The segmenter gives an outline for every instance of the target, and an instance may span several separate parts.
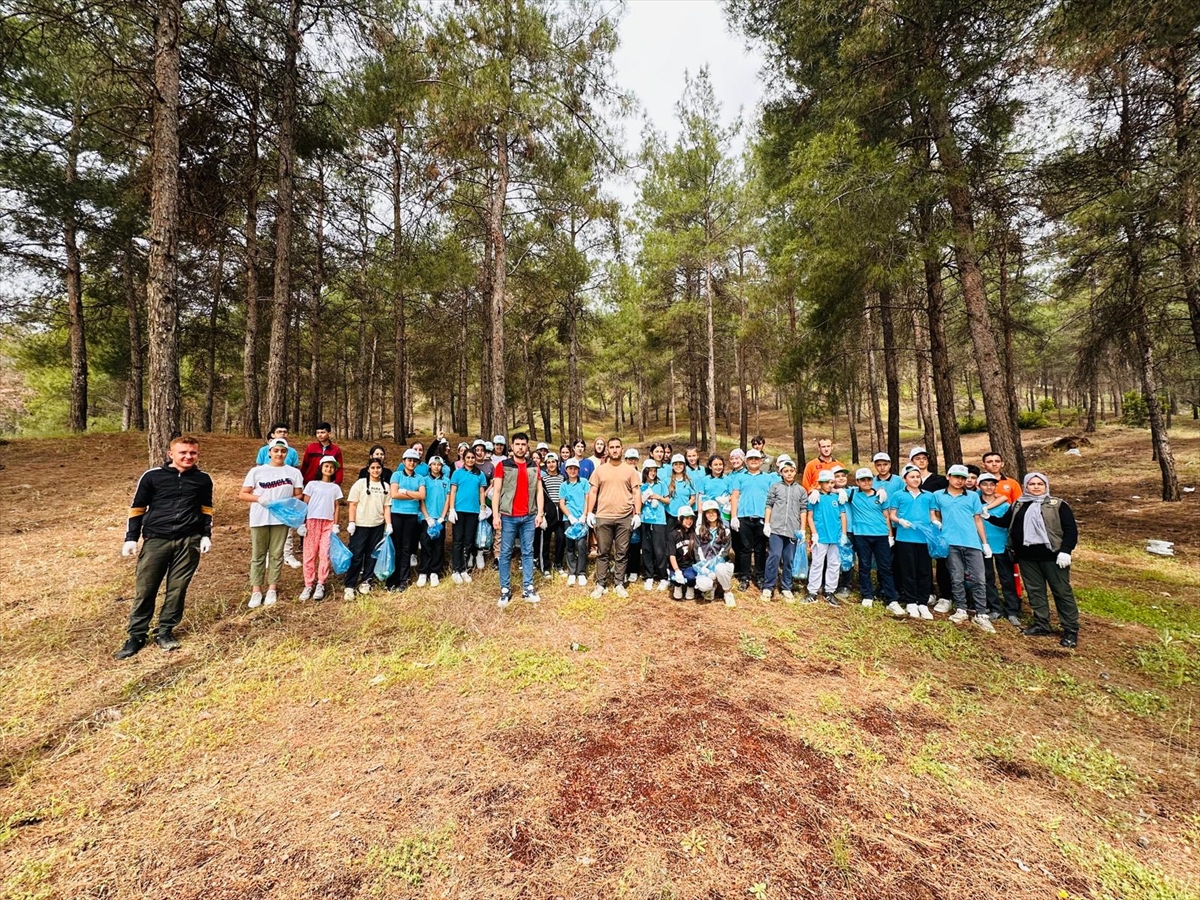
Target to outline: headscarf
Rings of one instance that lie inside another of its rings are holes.
[[[1040,545],[1051,546],[1043,515],[1042,503],[1050,497],[1050,485],[1048,477],[1042,472],[1029,472],[1023,480],[1023,491],[1022,500],[1027,500],[1030,505],[1024,521],[1024,546]],[[1029,481],[1034,478],[1038,478],[1046,484],[1046,491],[1043,495],[1032,496],[1027,493]]]

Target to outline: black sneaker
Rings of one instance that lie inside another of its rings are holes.
[[[1060,641],[1060,646],[1070,649],[1075,649],[1078,645],[1078,638],[1076,633],[1069,632],[1065,633]]]
[[[155,643],[164,651],[171,652],[179,649],[181,646],[180,642],[175,638],[170,630],[160,631],[155,637]]]
[[[500,595],[498,602],[498,608],[503,609],[509,605],[511,601],[511,591],[508,589],[502,589]]]
[[[828,604],[833,607],[840,607],[841,604],[838,599],[836,595],[832,594],[828,595],[826,599]]]
[[[1026,628],[1021,632],[1025,636],[1035,637],[1042,636],[1054,636],[1057,632],[1052,628],[1036,624],[1030,627]]]
[[[118,660],[122,660],[130,658],[136,655],[143,647],[145,643],[144,639],[129,637],[120,650],[114,653],[114,659]]]
[[[809,604],[816,603],[818,599],[817,595],[813,594],[806,594],[802,599],[802,603]]]

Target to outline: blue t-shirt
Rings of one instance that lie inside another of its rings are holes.
[[[487,477],[477,469],[473,470],[462,468],[455,471],[450,480],[450,485],[456,488],[454,508],[458,512],[479,514],[480,510],[479,492],[481,487],[486,490],[487,484]]]
[[[813,517],[813,523],[817,538],[820,543],[831,544],[839,542],[842,535],[842,529],[841,516],[845,508],[838,500],[836,492],[832,491],[828,493],[820,492],[815,504],[810,503],[809,508]]]
[[[450,480],[446,476],[443,466],[443,473],[441,478],[435,478],[431,475],[423,476],[426,489],[425,507],[427,514],[435,519],[442,518],[446,513],[445,504],[449,494]]]
[[[898,517],[911,523],[923,523],[929,526],[933,494],[921,490],[915,497],[907,488],[894,496],[889,496],[889,502],[892,503]],[[896,530],[896,538],[898,542],[923,544],[927,541],[920,532],[913,528],[905,528],[897,523]]]
[[[685,477],[674,482],[674,493],[671,495],[671,481],[664,486],[669,497],[668,508],[670,515],[677,517],[679,509],[686,505],[691,506],[696,495],[695,487],[687,477],[685,472]]]
[[[873,495],[869,495],[856,488],[849,491],[849,501],[848,506],[854,517],[853,534],[865,536],[885,536],[890,532],[885,517],[885,510],[892,508],[893,504],[890,495],[886,501],[881,502],[877,490]]]
[[[589,481],[581,479],[573,483],[565,481],[561,484],[559,491],[560,500],[565,504],[568,514],[572,518],[581,519],[585,511],[586,497],[591,488]]]
[[[580,479],[585,482],[590,481],[590,476],[593,472],[595,468],[595,464],[592,458],[588,457],[579,461]]]
[[[697,491],[703,492],[704,486],[709,476],[702,465],[695,468],[685,465],[685,473],[692,482]]]
[[[933,508],[940,513],[942,521],[942,534],[950,545],[967,548],[982,549],[980,540],[974,517],[982,512],[983,507],[976,492],[966,491],[958,497],[952,496],[946,489],[933,492]]]
[[[873,477],[875,490],[883,488],[890,498],[895,493],[899,493],[905,489],[905,485],[903,481],[900,477],[893,473],[886,478],[882,478],[877,475]]]
[[[642,499],[641,515],[643,524],[666,525],[666,506],[663,502],[652,503],[646,498],[650,493],[665,498],[666,490],[663,484],[657,481],[652,483],[643,483],[641,487]]]
[[[992,518],[983,518],[984,532],[988,544],[994,553],[1001,553],[1006,549],[1008,540],[1008,532],[1006,528],[993,524],[996,517],[1003,516],[1011,506],[1008,502],[1003,502],[987,510]]]
[[[403,470],[398,470],[391,476],[391,483],[397,485],[400,490],[417,491],[423,485],[424,479],[419,475],[407,476]],[[419,515],[419,500],[413,499],[392,499],[392,513]]]
[[[737,510],[738,517],[761,518],[765,516],[766,495],[771,485],[781,480],[777,474],[760,471],[758,475],[751,475],[748,471],[743,475],[738,484],[739,496]]]
[[[424,477],[429,475],[429,465],[423,461],[418,463],[415,470],[415,474],[419,476]]]
[[[297,450],[293,447],[289,447],[285,460],[285,465],[299,468],[299,459]],[[256,459],[256,465],[267,465],[269,462],[269,446],[265,445],[258,451]]]

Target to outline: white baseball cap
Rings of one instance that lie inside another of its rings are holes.
[[[747,459],[754,458],[763,458],[763,455],[761,451],[755,448],[753,448],[745,454]]]
[[[578,469],[580,467],[578,458],[572,457],[566,461],[564,468],[568,468],[573,467]]]
[[[507,438],[503,435],[495,435],[493,438],[493,444],[496,445],[501,445],[499,444],[507,445]]]
[[[682,463],[686,466],[686,459],[683,454],[675,453],[671,458],[670,462],[672,465],[676,463]]]
[[[781,469],[786,468],[796,469],[797,467],[795,461],[790,458],[785,458],[781,461],[777,461],[777,468]]]
[[[882,452],[874,454],[873,458],[873,462],[885,461],[892,462],[889,454]]]
[[[549,445],[544,442],[539,442],[535,449],[538,450],[549,450]]]
[[[422,455],[417,451],[411,448],[404,451],[401,458],[405,460],[410,459],[420,461]]]
[[[868,468],[863,467],[858,469],[855,474],[855,479],[858,480],[866,478],[873,479],[875,474]]]
[[[834,473],[828,469],[819,471],[817,478],[817,482],[832,482],[834,479]]]
[[[987,481],[998,482],[999,478],[997,475],[990,473],[985,472],[979,476],[978,481],[980,482]]]
[[[928,455],[926,448],[922,446],[916,446],[911,449],[908,457],[910,461],[917,455]]]
[[[624,451],[624,459],[636,459],[640,458],[640,452],[635,448],[630,448]]]
[[[659,466],[658,462],[652,458],[647,458],[642,464],[642,469],[645,470],[653,468],[656,470]]]
[[[714,500],[705,500],[702,505],[702,512],[706,512],[711,510],[715,510],[719,511],[719,504]]]
[[[341,468],[337,460],[334,456],[330,455],[325,455],[320,458],[319,463],[319,467],[323,465],[328,462],[332,463],[336,466],[334,467]]]
[[[689,505],[685,505],[678,510],[678,512],[675,518],[680,519],[687,517],[695,517],[695,512]]]
[[[966,466],[961,464],[956,464],[949,467],[946,475],[951,476],[968,477],[970,473]]]

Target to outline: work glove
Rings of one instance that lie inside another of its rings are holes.
[[[426,521],[427,527],[432,527],[437,521],[431,516],[426,516]]]
[[[674,572],[673,577],[673,581],[678,584],[682,585],[686,582],[683,574],[681,570]]]
[[[886,490],[880,487],[877,491],[877,495],[878,503],[882,505],[887,502],[888,496]]]
[[[940,521],[933,521],[933,523],[940,532],[943,528],[943,523]]]
[[[593,513],[589,513],[586,517],[586,523],[589,528],[596,528],[596,515]]]
[[[909,529],[913,528],[913,524],[909,521],[905,519],[899,518],[895,521],[903,528]]]
[[[265,506],[272,500],[264,495],[258,495],[255,502]]]
[[[848,495],[846,489],[839,488],[837,491],[838,503],[844,504],[848,502]]]
[[[452,524],[456,523],[458,518],[456,510],[451,508],[447,515],[447,520]]]
[[[336,523],[334,523],[331,530],[333,535],[340,535],[340,526]]]
[[[205,554],[212,550],[212,539],[206,536],[201,538],[199,548],[201,553]]]
[[[735,516],[730,518],[730,528],[734,531],[740,531],[740,523],[739,518]]]
[[[353,536],[356,530],[356,522],[352,521],[347,524],[347,531],[349,535]]]
[[[895,536],[889,533],[888,538],[889,547],[894,547],[895,543]]]
[[[985,507],[981,513],[981,517],[985,519],[991,519],[991,514],[988,508]]]
[[[771,527],[769,522],[764,522],[763,529],[763,533],[764,537],[770,537],[772,532],[771,531]]]
[[[134,541],[125,541],[121,549],[121,557],[128,557],[137,553],[138,543],[135,539]]]
[[[991,559],[993,555],[992,549],[991,549],[989,544],[985,542],[982,547],[983,557],[986,559]]]
[[[632,519],[632,529],[636,530],[640,528],[641,522],[641,518],[640,514],[635,514]]]
[[[1064,569],[1070,567],[1071,563],[1071,554],[1063,552],[1060,552],[1057,556],[1056,562],[1058,567]]]
[[[799,530],[795,532],[796,540],[802,543],[806,540],[806,534],[804,530]]]
[[[390,536],[393,532],[393,526],[390,524],[385,524],[385,535]]]
[[[306,525],[302,525],[296,528],[296,534],[302,537],[306,536],[307,530]]]
[[[818,489],[813,489],[808,496],[808,502],[810,506],[816,505],[819,501],[821,494]]]

